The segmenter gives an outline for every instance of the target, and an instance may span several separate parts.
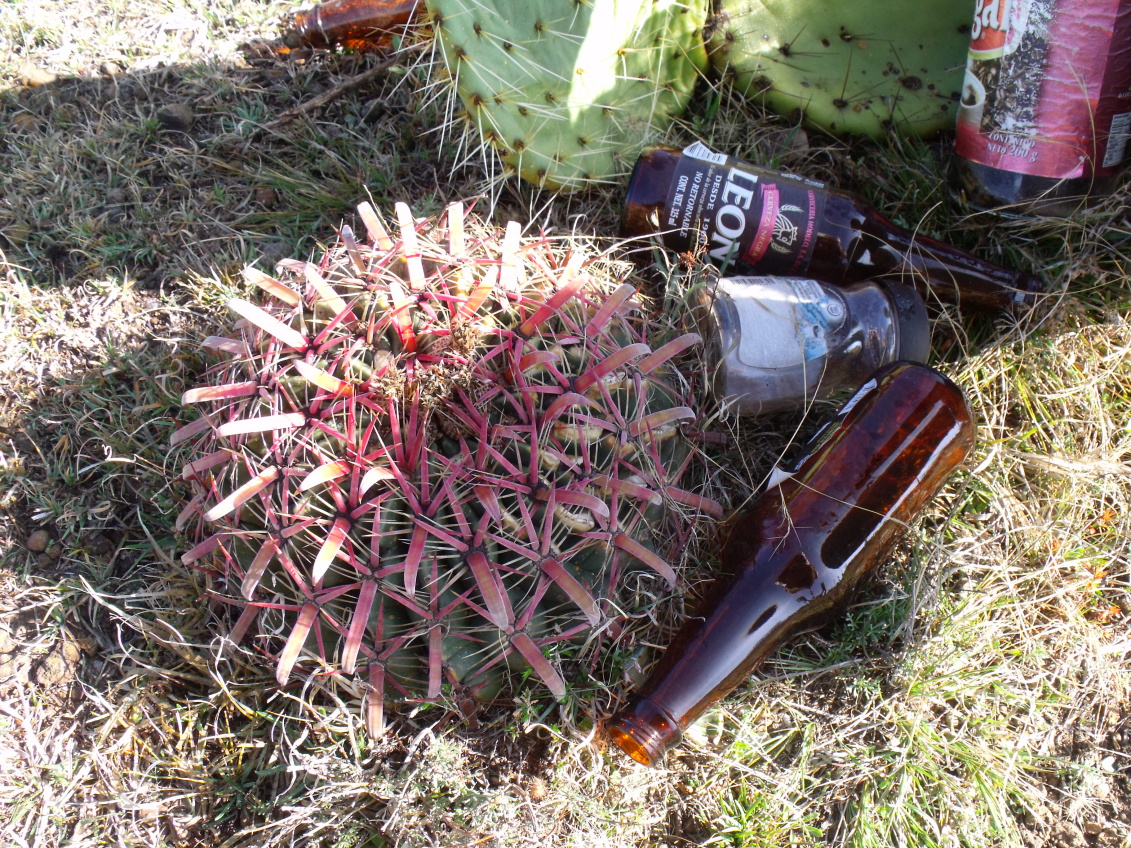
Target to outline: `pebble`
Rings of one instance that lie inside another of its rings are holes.
[[[361,120],[367,122],[375,121],[382,117],[386,114],[386,105],[384,100],[380,98],[373,98],[366,101],[361,108],[360,112]]]
[[[187,104],[179,103],[172,103],[161,106],[156,113],[156,118],[166,130],[185,132],[190,130],[195,120],[195,115],[192,109]]]
[[[35,116],[25,112],[21,112],[13,116],[9,122],[9,126],[13,131],[26,132],[33,132],[37,130],[39,125],[39,121]]]
[[[274,268],[278,262],[288,259],[292,255],[293,249],[288,243],[280,241],[273,241],[264,246],[261,253],[264,267],[269,268]]]
[[[78,107],[70,103],[62,103],[55,109],[52,117],[57,123],[70,124],[77,122],[82,117]]]
[[[94,556],[103,556],[110,553],[114,547],[113,541],[103,534],[95,532],[91,532],[83,536],[82,541],[83,548],[89,553]]]
[[[51,535],[49,531],[43,529],[39,529],[31,533],[26,542],[26,547],[31,551],[37,553],[42,553],[46,551],[51,541]]]
[[[57,75],[43,68],[28,64],[23,67],[21,71],[22,82],[29,87],[37,87],[51,84],[56,81]]]

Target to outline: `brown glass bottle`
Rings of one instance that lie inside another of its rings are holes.
[[[939,489],[973,446],[975,430],[970,410],[960,388],[937,371],[924,365],[901,362],[885,366],[849,401],[792,474],[777,472],[768,489],[732,523],[722,555],[723,577],[712,588],[697,615],[689,618],[629,704],[606,723],[606,732],[617,745],[640,763],[654,765],[708,706],[729,693],[785,638],[825,621],[887,553],[891,543]]]
[[[661,147],[648,149],[638,159],[628,187],[621,231],[626,237],[657,235],[664,246],[677,252],[700,251],[724,273],[807,277],[835,284],[890,278],[914,285],[927,300],[934,297],[966,307],[996,310],[1031,304],[1042,287],[1037,279],[981,259],[951,245],[910,232],[893,224],[860,197],[798,176],[765,169],[711,151],[697,142],[683,151]]]
[[[403,34],[405,28],[425,6],[422,0],[328,0],[311,8],[294,13],[291,25],[303,46],[319,49],[329,49],[336,46],[361,52],[391,49],[394,36]]]

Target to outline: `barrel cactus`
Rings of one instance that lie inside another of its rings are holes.
[[[573,190],[626,175],[643,147],[652,141],[686,108],[696,83],[709,66],[703,36],[707,0],[599,0],[582,3],[571,0],[426,0],[429,19],[445,66],[462,101],[471,131],[500,152],[504,162],[528,181],[557,190]]]
[[[877,137],[892,129],[904,134],[925,136],[954,127],[974,9],[973,1],[933,0],[913,7],[900,0],[840,3],[835,0],[723,0],[710,40],[711,66],[732,79],[740,92],[763,98],[767,107],[785,116],[801,116],[807,124],[839,135],[856,134]]]
[[[203,411],[172,438],[191,455],[182,472],[194,493],[177,524],[195,537],[183,560],[211,573],[214,597],[241,609],[232,631],[274,658],[280,685],[302,670],[364,692],[367,726],[379,732],[386,703],[397,700],[474,702],[491,699],[508,683],[508,671],[526,670],[560,700],[570,687],[561,659],[586,638],[591,647],[614,633],[629,608],[624,588],[630,577],[663,597],[679,580],[672,556],[702,514],[720,514],[715,502],[682,487],[702,458],[685,432],[697,417],[673,359],[692,354],[700,338],[665,326],[643,310],[633,287],[603,272],[616,265],[575,245],[523,240],[515,223],[500,233],[452,206],[438,219],[415,220],[406,205],[396,204],[396,227],[386,227],[371,205],[359,207],[370,239],[360,243],[348,228],[318,262],[281,262],[273,276],[249,267],[244,275],[265,297],[228,303],[238,317],[234,334],[205,341],[222,358],[203,385],[185,392],[183,402]]]

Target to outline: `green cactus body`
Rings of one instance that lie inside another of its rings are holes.
[[[929,0],[926,5],[897,0],[846,3],[835,0],[726,0],[710,39],[711,62],[717,71],[732,78],[741,92],[762,98],[768,108],[787,117],[801,116],[807,124],[837,135],[856,134],[877,137],[892,129],[904,135],[927,136],[954,126],[973,13],[971,1]]]
[[[593,0],[584,3],[577,0],[426,0],[442,56],[471,122],[484,141],[498,149],[505,163],[529,182],[559,190],[573,190],[625,174],[637,156],[686,107],[696,82],[708,64],[702,32],[706,17],[706,0]]]
[[[373,243],[359,245],[349,232],[319,263],[281,262],[278,279],[249,268],[245,275],[268,295],[262,305],[234,299],[235,336],[208,340],[224,356],[207,385],[187,391],[183,400],[206,411],[175,435],[195,456],[182,473],[197,493],[178,521],[197,541],[183,558],[213,574],[215,597],[242,609],[232,638],[250,637],[276,664],[281,685],[303,667],[345,685],[360,677],[371,729],[379,729],[386,700],[436,701],[451,691],[458,701],[494,698],[515,668],[530,669],[558,699],[566,696],[568,676],[557,659],[562,648],[584,637],[599,644],[632,607],[622,588],[629,573],[654,572],[653,595],[675,589],[678,575],[661,540],[686,539],[702,514],[721,515],[718,505],[679,486],[700,455],[682,431],[696,417],[673,359],[695,348],[700,339],[645,317],[632,288],[600,273],[601,262],[575,245],[559,251],[543,240],[524,245],[514,224],[505,238],[465,217],[456,203],[441,221],[414,221],[407,207],[398,204],[400,240],[394,241],[370,206],[361,209]],[[667,335],[655,350],[649,340]]]

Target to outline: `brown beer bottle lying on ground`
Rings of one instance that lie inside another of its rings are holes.
[[[686,621],[633,699],[605,725],[608,736],[632,758],[654,766],[704,710],[738,686],[785,638],[822,623],[846,601],[856,587],[888,553],[892,542],[935,494],[974,445],[975,425],[962,390],[939,372],[927,366],[898,361],[879,370],[815,439],[814,444],[792,473],[775,471],[765,492],[732,523],[722,554],[723,577],[710,590],[697,614]]]
[[[702,253],[701,258],[717,266],[724,275],[762,275],[806,277],[836,284],[889,278],[914,285],[927,300],[934,298],[978,309],[999,310],[1032,304],[1042,285],[1036,278],[985,261],[953,246],[908,231],[893,224],[857,195],[828,188],[818,181],[762,168],[712,151],[698,141],[682,151],[661,147],[648,149],[638,159],[627,191],[621,234],[631,237],[657,235],[664,246],[677,252]]]
[[[388,50],[392,48],[394,36],[403,35],[406,28],[424,8],[424,0],[328,0],[311,8],[296,12],[291,21],[291,26],[303,46],[319,49],[329,49],[336,46],[361,52]]]

